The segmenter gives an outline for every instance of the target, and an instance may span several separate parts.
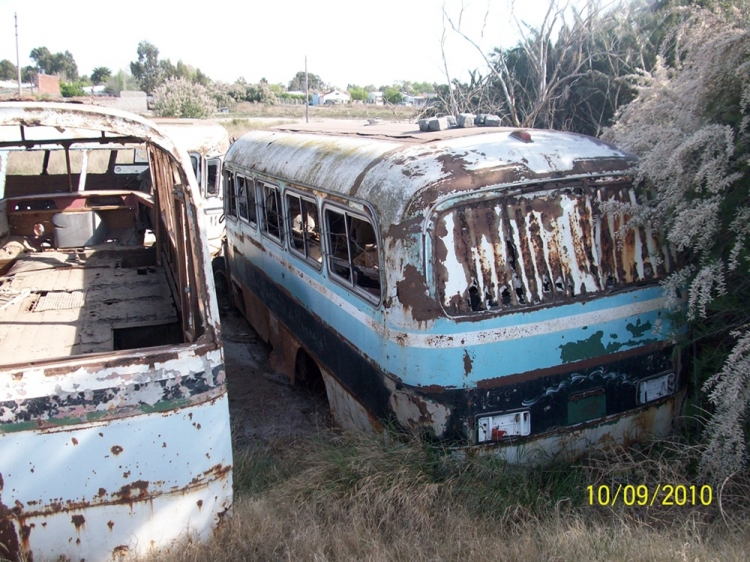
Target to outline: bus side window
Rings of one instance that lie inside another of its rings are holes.
[[[226,193],[226,212],[227,216],[236,218],[237,216],[235,187],[234,174],[230,172],[227,172]]]
[[[303,199],[302,204],[304,219],[304,223],[306,227],[305,237],[306,241],[307,257],[320,264],[322,263],[322,256],[320,238],[320,225],[317,206],[315,202]]]
[[[220,159],[212,159],[207,162],[207,172],[206,197],[215,197],[220,196],[219,182],[218,182],[220,170]]]
[[[254,183],[252,179],[248,178],[246,188],[246,196],[247,204],[248,220],[254,227],[257,223],[256,198],[256,191]]]
[[[237,201],[239,212],[239,216],[241,219],[248,220],[248,208],[246,194],[246,181],[245,177],[238,175],[236,178],[236,191]]]
[[[198,185],[201,186],[202,183],[202,179],[200,167],[200,156],[194,153],[190,153],[190,158],[192,167],[197,180]]]
[[[289,246],[294,252],[298,252],[307,260],[312,262],[319,269],[322,261],[320,246],[318,212],[316,203],[295,194],[286,194],[289,241]]]
[[[331,272],[350,283],[350,274],[351,270],[350,265],[348,243],[345,215],[330,209],[325,210],[328,236],[328,245],[330,253],[328,265]]]
[[[282,220],[279,190],[274,186],[267,184],[263,184],[263,190],[262,190],[264,201],[263,205],[264,215],[264,228],[267,234],[275,239],[280,240],[281,228]]]
[[[380,293],[380,279],[377,240],[372,224],[366,220],[355,217],[349,217],[350,247],[355,275],[354,281],[356,285],[379,297]]]
[[[329,255],[329,267],[332,273],[344,280],[354,288],[363,291],[380,298],[380,278],[377,239],[373,226],[368,220],[330,209],[326,209],[326,222],[328,235]]]

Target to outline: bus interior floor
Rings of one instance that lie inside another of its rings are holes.
[[[14,364],[146,346],[182,343],[180,323],[164,268],[149,264],[146,253],[106,251],[97,256],[95,252],[45,251],[22,255],[0,280],[0,357],[3,364]]]

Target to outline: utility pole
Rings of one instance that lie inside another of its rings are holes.
[[[305,55],[305,92],[306,96],[305,109],[305,115],[306,123],[310,122],[309,121],[308,115],[309,107],[309,86],[307,66],[307,58]]]
[[[18,39],[18,30],[17,17],[17,13],[14,13],[15,23],[15,34],[16,44],[17,66],[17,73],[18,93],[19,99],[22,95],[21,84],[21,71],[19,54]]]

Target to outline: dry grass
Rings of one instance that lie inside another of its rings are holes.
[[[328,106],[309,106],[309,117],[311,121],[325,119],[368,119],[379,118],[391,121],[412,121],[418,116],[418,110],[410,106],[389,106],[369,104],[353,103]],[[297,119],[305,119],[305,106],[289,104],[266,104],[243,102],[236,105],[231,115],[233,117],[251,117]]]
[[[215,120],[225,127],[231,136],[238,138],[248,131],[264,129],[285,123],[304,122],[305,116],[304,105],[291,105],[282,104],[272,105],[243,102],[236,105],[236,110],[227,117],[219,117]],[[413,107],[403,106],[390,107],[365,104],[343,104],[331,106],[310,106],[309,111],[309,120],[313,122],[334,119],[363,120],[378,118],[387,121],[414,122],[418,115],[417,111]]]
[[[415,561],[428,560],[547,560],[672,560],[676,561],[745,560],[750,549],[750,520],[747,516],[747,490],[739,485],[725,491],[723,512],[719,506],[670,508],[589,507],[586,489],[587,484],[627,482],[648,484],[686,482],[694,454],[666,443],[642,453],[615,451],[607,457],[593,457],[575,467],[556,467],[529,471],[513,468],[487,457],[455,458],[414,439],[389,433],[373,436],[333,433],[293,443],[279,443],[235,454],[236,499],[232,514],[209,544],[187,542],[166,553],[151,555],[148,561],[325,560]]]

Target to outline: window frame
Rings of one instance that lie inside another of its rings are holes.
[[[256,189],[256,199],[259,192],[262,194],[261,202],[258,208],[263,211],[259,214],[263,222],[259,221],[261,234],[278,245],[284,247],[285,234],[284,233],[284,214],[283,195],[282,190],[279,184],[260,179],[256,179],[255,183]],[[277,225],[278,231],[278,235],[274,235],[269,229],[268,214],[265,191],[266,187],[276,191],[278,198],[276,202],[277,210],[276,212],[278,220]]]
[[[384,285],[383,276],[380,232],[377,222],[373,216],[345,205],[324,201],[322,207],[322,223],[325,242],[323,252],[325,266],[328,278],[376,307],[382,303]],[[353,274],[357,267],[353,262],[356,256],[352,256],[351,240],[349,233],[349,223],[352,218],[363,221],[369,224],[375,236],[378,260],[378,277],[379,291],[376,295],[363,286],[357,283]],[[334,257],[331,242],[331,232],[329,228],[328,211],[344,215],[347,241],[347,248],[350,274],[348,279],[334,272],[331,266],[330,258]]]
[[[225,195],[224,202],[224,213],[226,218],[235,222],[239,221],[239,217],[236,199],[237,195],[236,188],[236,178],[237,172],[225,168],[223,172],[224,176]],[[234,214],[232,211],[232,207],[234,207]]]
[[[290,189],[286,189],[283,196],[284,212],[287,223],[286,228],[286,239],[290,254],[310,265],[318,271],[322,270],[325,253],[323,247],[324,230],[321,219],[320,206],[318,199],[314,196]],[[319,237],[318,244],[321,256],[321,260],[319,261],[310,256],[307,230],[303,230],[303,251],[300,251],[296,246],[293,239],[294,231],[292,223],[293,219],[289,204],[292,197],[296,198],[300,203],[300,213],[302,217],[303,223],[306,223],[305,218],[307,215],[303,213],[303,202],[312,203],[316,209],[317,215],[317,224]]]

